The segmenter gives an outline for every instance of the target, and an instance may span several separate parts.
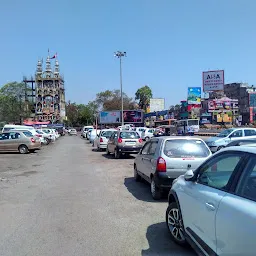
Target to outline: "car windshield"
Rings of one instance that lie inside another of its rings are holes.
[[[43,134],[44,133],[38,130],[35,131],[39,134]]]
[[[227,129],[223,131],[218,134],[217,137],[226,137],[234,130],[232,129]]]
[[[139,139],[140,137],[138,133],[136,132],[121,132],[120,134],[120,138],[125,139]]]
[[[172,158],[188,158],[192,157],[195,158],[199,158],[206,157],[210,155],[210,152],[206,145],[200,140],[193,140],[181,139],[178,139],[174,140],[168,140],[165,142],[164,149],[164,153],[167,157]]]
[[[102,131],[101,134],[102,138],[103,137],[109,138],[112,134],[114,131]]]

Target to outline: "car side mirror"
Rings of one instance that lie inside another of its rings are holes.
[[[190,181],[194,176],[194,172],[192,170],[188,170],[184,175],[184,179],[187,181]]]

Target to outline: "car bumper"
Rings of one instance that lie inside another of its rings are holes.
[[[30,144],[28,147],[29,150],[41,149],[41,142],[35,142],[37,143]]]
[[[106,149],[107,148],[107,144],[99,144],[99,148],[102,149]]]
[[[164,190],[170,190],[170,189],[172,185],[172,181],[173,183],[174,178],[171,178],[167,176],[159,175],[159,173],[156,173],[154,176],[154,178],[156,185],[160,188]]]
[[[123,147],[118,147],[118,151],[120,152],[131,153],[139,153],[140,149],[141,151],[142,146],[140,147],[134,146],[136,147],[129,147],[125,146]]]

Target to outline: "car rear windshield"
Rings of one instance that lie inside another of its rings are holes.
[[[121,132],[120,134],[120,138],[125,139],[139,139],[140,137],[138,133],[136,132]]]
[[[174,158],[183,158],[198,157],[200,158],[209,156],[210,152],[206,145],[200,140],[194,140],[178,139],[176,140],[168,140],[165,142],[164,149],[164,153],[167,157]]]
[[[27,137],[33,137],[33,134],[32,133],[28,131],[24,131],[23,134]]]
[[[112,134],[114,131],[102,131],[101,134],[102,138],[103,137],[109,138]]]

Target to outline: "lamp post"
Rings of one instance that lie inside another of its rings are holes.
[[[122,80],[122,57],[126,57],[126,52],[125,52],[118,51],[114,53],[114,56],[118,58],[119,58],[120,62],[120,84],[121,100],[121,123],[122,127],[124,125],[123,110],[123,95]]]

